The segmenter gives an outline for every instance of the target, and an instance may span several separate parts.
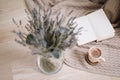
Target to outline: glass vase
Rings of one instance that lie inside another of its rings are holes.
[[[63,65],[63,57],[64,59],[63,55],[60,50],[53,50],[53,51],[46,53],[43,55],[37,55],[37,65],[41,72],[45,74],[49,74],[47,75],[51,74],[54,74],[60,71]]]

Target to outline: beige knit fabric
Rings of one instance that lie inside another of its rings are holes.
[[[70,66],[78,69],[87,71],[95,73],[108,75],[111,76],[115,76],[120,77],[120,60],[119,62],[120,54],[120,44],[117,43],[120,43],[120,32],[119,28],[116,32],[117,34],[114,38],[100,42],[96,43],[90,43],[82,46],[78,48],[75,47],[71,49],[67,49],[66,51],[67,51],[65,55],[65,63]],[[28,10],[31,12],[34,7],[38,7],[39,5],[40,8],[44,7],[52,9],[52,15],[54,16],[58,14],[60,12],[65,15],[66,15],[72,10],[73,10],[73,14],[72,12],[71,16],[75,16],[79,17],[85,15],[98,9],[102,7],[103,5],[96,2],[97,0],[95,2],[95,4],[94,0],[88,1],[90,0],[33,0],[25,0],[26,5]],[[103,55],[101,56],[105,57],[106,61],[106,62],[98,64],[99,65],[93,66],[89,65],[85,60],[84,53],[85,55],[90,46],[97,46],[101,48],[103,53]],[[38,6],[36,5],[38,4]],[[74,51],[71,51],[72,50]]]
[[[98,9],[102,7],[103,7],[104,10],[107,16],[113,25],[114,27],[118,27],[120,24],[120,0],[25,0],[25,4],[26,4],[28,10],[31,12],[33,8],[40,6],[38,7],[43,8],[48,8],[52,9],[52,16],[55,16],[60,12],[66,16],[67,14],[73,10],[73,13],[70,15],[73,16],[79,17],[85,15]]]
[[[120,59],[119,61],[120,57],[120,29],[116,29],[116,36],[110,39],[102,41],[103,42],[93,42],[83,45],[79,47],[75,46],[68,49],[64,52],[65,54],[65,60],[64,62],[71,67],[81,70],[87,71],[90,72],[104,75],[111,76],[120,77]],[[87,61],[85,59],[85,54],[87,54],[89,48],[93,46],[96,46],[100,48],[102,51],[102,57],[104,57],[106,61],[104,62],[99,63],[94,66],[87,63]]]
[[[41,8],[50,8],[52,11],[52,16],[55,16],[60,13],[64,15],[65,16],[66,16],[72,11],[74,12],[70,15],[73,16],[79,17],[87,14],[101,8],[102,6],[102,5],[95,3],[92,2],[88,0],[33,0],[35,1],[31,0],[25,0],[26,5],[28,10],[31,12],[33,8],[38,7],[35,5],[37,5]]]

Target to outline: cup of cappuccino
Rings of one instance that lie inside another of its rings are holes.
[[[102,53],[100,49],[97,47],[94,46],[90,48],[88,52],[88,57],[89,61],[94,63],[97,62],[104,62],[105,60],[102,56],[101,58]]]

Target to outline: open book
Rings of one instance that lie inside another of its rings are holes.
[[[98,10],[85,16],[78,18],[74,20],[78,25],[75,30],[75,32],[78,28],[83,27],[80,32],[81,34],[76,35],[78,45],[82,45],[86,43],[91,42],[96,40],[99,41],[113,37],[115,35],[115,31],[112,26],[104,12],[103,9],[99,9],[101,10]]]

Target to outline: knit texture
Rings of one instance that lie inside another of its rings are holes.
[[[119,62],[120,54],[120,45],[117,43],[120,43],[120,30],[118,29],[116,29],[116,36],[114,38],[102,41],[97,43],[93,42],[79,47],[75,46],[71,48],[66,50],[65,53],[65,63],[70,66],[80,70],[89,71],[89,72],[101,74],[111,76],[115,76],[120,77],[120,60]],[[104,5],[104,2],[99,2],[100,0],[66,0],[25,0],[25,4],[26,4],[28,10],[31,12],[34,7],[38,7],[42,8],[44,7],[52,9],[52,15],[53,17],[57,15],[60,12],[65,15],[67,16],[69,13],[70,12],[73,10],[73,13],[70,15],[73,16],[79,17],[90,13],[97,10],[98,9],[103,8],[108,17],[112,24],[116,24],[116,23],[120,22],[119,18],[120,16],[119,10],[120,10],[119,4],[120,0],[107,0],[107,1]],[[107,62],[100,63],[95,66],[90,65],[86,62],[85,58],[85,54],[86,54],[88,50],[91,46],[96,46],[100,48],[101,48],[103,55],[101,56],[105,57],[106,61]],[[106,0],[101,0],[104,1]]]
[[[118,77],[120,77],[120,59],[119,61],[120,57],[120,44],[117,43],[120,43],[120,33],[117,32],[120,32],[120,29],[116,29],[116,33],[115,37],[111,38],[112,39],[105,40],[101,42],[92,42],[78,47],[76,46],[66,49],[64,53],[65,53],[65,60],[64,62],[71,67],[75,68],[79,70],[82,70],[90,72],[99,74],[104,75]],[[87,53],[90,47],[93,47],[91,46],[96,46],[101,49],[102,53],[102,57],[104,57],[106,61],[104,62],[99,63],[93,66],[94,65],[91,65],[86,61],[85,56]]]

